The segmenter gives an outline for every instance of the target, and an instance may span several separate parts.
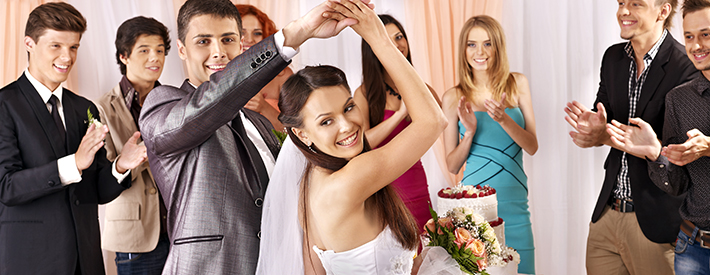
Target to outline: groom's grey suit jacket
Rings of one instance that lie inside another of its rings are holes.
[[[166,85],[157,87],[151,92],[144,103],[139,122],[153,175],[168,209],[168,232],[172,247],[162,274],[254,274],[258,257],[262,203],[266,188],[260,182],[244,142],[248,137],[239,135],[230,125],[241,109],[257,128],[275,157],[279,148],[278,141],[270,130],[272,126],[263,116],[242,108],[247,102],[289,64],[279,54],[272,35],[232,60],[222,72],[212,74],[209,80],[195,89],[186,81],[180,89]]]

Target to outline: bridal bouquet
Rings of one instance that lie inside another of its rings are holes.
[[[501,253],[501,247],[491,226],[481,215],[474,213],[471,209],[464,207],[459,207],[452,210],[442,217],[438,217],[437,213],[432,209],[430,209],[432,217],[427,223],[425,227],[426,231],[424,235],[425,241],[428,241],[427,246],[439,246],[445,249],[454,260],[458,263],[461,270],[469,274],[489,274],[485,271],[488,266],[490,260],[499,258]]]

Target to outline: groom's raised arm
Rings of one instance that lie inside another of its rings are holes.
[[[149,95],[144,104],[139,123],[144,138],[155,155],[166,155],[183,152],[192,149],[207,140],[217,129],[233,119],[244,105],[282,70],[290,63],[283,59],[277,50],[273,36],[264,40],[230,61],[224,70],[211,75],[209,81],[203,83],[192,93],[167,86],[158,86]]]

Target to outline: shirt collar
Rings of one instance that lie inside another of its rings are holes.
[[[132,106],[133,101],[138,101],[137,95],[136,94],[137,92],[125,75],[124,74],[119,83],[119,85],[125,103],[129,110]],[[155,81],[154,86],[154,88],[157,87],[161,85],[159,81]]]
[[[124,102],[130,111],[131,107],[135,93],[135,89],[125,75],[124,75],[120,81],[119,84],[124,101]]]
[[[706,90],[710,89],[710,80],[709,80],[703,75],[700,76],[696,78],[698,79],[694,82],[693,88],[699,95],[703,96],[702,95]]]
[[[665,28],[660,38],[654,45],[644,56],[644,60],[648,59],[653,60],[659,51],[660,47],[667,36],[668,32]],[[634,54],[634,50],[632,46],[630,41],[629,40],[624,48],[627,54],[627,56],[633,60],[635,60]]]
[[[61,106],[62,104],[63,87],[60,85],[53,91],[51,91],[44,85],[31,75],[28,69],[25,69],[24,73],[28,79],[35,89],[39,94],[45,104],[48,102],[53,93],[58,99]]]

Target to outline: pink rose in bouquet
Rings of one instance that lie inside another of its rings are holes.
[[[434,232],[436,229],[436,227],[433,219],[429,219],[425,225],[424,228],[425,233],[428,230]]]
[[[485,251],[486,253],[485,245],[483,242],[477,239],[472,239],[467,243],[466,248],[471,250],[473,254],[477,257],[485,257]]]
[[[468,247],[467,243],[468,244],[471,240],[472,242],[472,237],[469,231],[462,227],[459,227],[454,230],[455,239],[454,242],[455,243],[460,247],[462,247],[466,246],[467,249]]]
[[[449,217],[443,217],[438,219],[439,226],[444,227],[445,227],[446,229],[453,230],[454,227],[453,222],[453,218]]]
[[[485,259],[480,259],[476,261],[477,266],[478,264],[479,270],[484,270],[486,269],[488,265],[487,263],[487,259],[483,258]]]

